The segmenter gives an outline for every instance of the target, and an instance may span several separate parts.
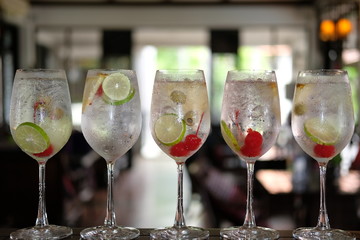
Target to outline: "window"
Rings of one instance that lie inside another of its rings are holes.
[[[200,69],[204,70],[205,77],[208,83],[208,91],[210,88],[210,73],[209,75],[210,51],[208,46],[208,35],[206,30],[200,29],[140,29],[134,32],[134,49],[133,53],[134,59],[134,69],[136,70],[139,83],[140,86],[143,116],[142,139],[142,152],[144,156],[149,157],[159,154],[153,149],[158,149],[150,133],[149,124],[152,91],[156,69]]]

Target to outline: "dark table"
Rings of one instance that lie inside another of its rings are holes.
[[[286,240],[293,239],[292,236],[292,230],[283,230],[278,232],[280,232],[280,239],[278,240]],[[9,234],[16,229],[0,229],[0,240],[10,239],[9,238]],[[140,236],[137,240],[142,240],[149,239],[149,234],[151,230],[152,229],[140,229]],[[220,229],[209,229],[210,233],[210,235],[209,240],[211,240],[220,239],[219,234]],[[81,230],[80,228],[75,228],[74,230],[73,228],[74,233],[73,235],[65,239],[75,239],[79,240],[80,239],[80,235],[79,234]],[[360,238],[360,231],[352,231],[359,240]]]

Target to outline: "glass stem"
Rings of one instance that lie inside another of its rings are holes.
[[[39,197],[38,210],[36,222],[36,226],[42,227],[48,225],[48,220],[46,211],[45,194],[45,162],[39,162]]]
[[[186,226],[185,221],[183,210],[183,164],[179,164],[177,165],[178,177],[178,181],[177,200],[177,207],[174,224],[174,227],[181,228]]]
[[[106,215],[104,223],[104,225],[111,226],[115,226],[116,224],[116,220],[114,206],[113,194],[114,174],[114,163],[116,162],[108,162],[107,165],[107,175],[108,179],[107,190],[107,208]]]
[[[326,207],[325,187],[326,179],[326,173],[327,163],[319,163],[320,173],[320,206],[319,215],[318,219],[317,228],[325,229],[329,229],[330,227],[329,220]]]
[[[246,227],[251,228],[256,226],[255,217],[253,210],[253,182],[254,168],[255,162],[248,162],[246,163],[247,167],[247,198],[246,213],[244,222],[243,226]]]

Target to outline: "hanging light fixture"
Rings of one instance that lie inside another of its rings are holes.
[[[353,28],[352,23],[349,18],[346,18],[346,16],[358,8],[354,8],[356,5],[348,3],[341,3],[341,1],[335,0],[326,0],[330,2],[327,9],[323,10],[322,15],[323,13],[322,20],[320,23],[319,30],[319,36],[321,41],[330,41],[343,40],[351,33]]]
[[[351,32],[352,30],[352,25],[351,21],[345,18],[340,18],[339,20],[335,22],[332,20],[326,19],[321,22],[320,27],[320,39],[323,41],[333,41],[339,39],[343,39],[347,37]]]
[[[331,41],[335,40],[335,24],[332,20],[326,19],[322,21],[320,25],[320,39],[323,41]]]
[[[336,24],[336,32],[338,37],[340,38],[344,38],[348,36],[352,30],[352,25],[351,21],[345,18],[342,18],[338,20]]]

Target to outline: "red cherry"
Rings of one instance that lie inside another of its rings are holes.
[[[243,155],[247,157],[255,157],[260,155],[261,153],[261,147],[257,148],[250,147],[246,145],[244,145],[240,150],[242,154]]]
[[[188,155],[189,153],[189,151],[186,146],[185,142],[180,142],[174,145],[170,148],[170,155],[177,157],[184,157]]]
[[[325,158],[329,158],[334,156],[335,154],[335,147],[332,145],[326,145],[316,144],[314,147],[314,152],[317,157]]]
[[[185,141],[185,148],[191,151],[193,151],[197,150],[200,146],[202,142],[201,137],[200,139],[197,135],[193,134],[190,134],[186,136]]]
[[[251,157],[255,157],[260,155],[261,153],[261,148],[263,140],[262,136],[259,132],[255,131],[250,128],[249,128],[247,132],[249,133],[245,136],[244,144],[241,148],[240,151],[244,156]]]
[[[263,140],[262,136],[259,132],[255,131],[250,128],[247,131],[248,133],[245,138],[245,140],[244,142],[246,146],[253,148],[257,148],[261,147]]]
[[[34,156],[39,157],[46,157],[51,155],[52,154],[54,149],[53,150],[53,146],[51,143],[48,148],[42,152],[40,153],[33,154]]]
[[[95,95],[101,97],[103,94],[103,90],[102,85],[100,85]]]

